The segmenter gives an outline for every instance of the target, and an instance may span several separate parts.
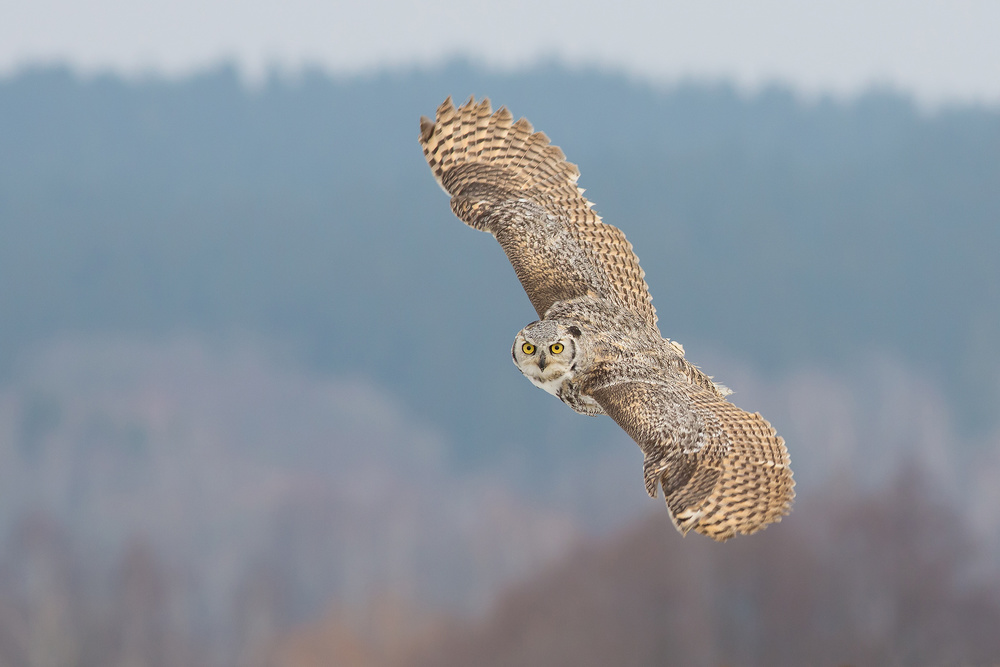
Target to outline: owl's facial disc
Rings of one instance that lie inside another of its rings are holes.
[[[525,376],[534,384],[555,395],[565,380],[573,377],[573,364],[576,348],[572,335],[566,328],[552,321],[540,321],[527,326],[517,335],[512,350],[513,362]]]

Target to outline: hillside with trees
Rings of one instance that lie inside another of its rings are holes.
[[[0,83],[0,664],[294,666],[351,658],[354,664],[423,664],[430,655],[459,664],[485,652],[501,663],[648,664],[985,663],[998,661],[1000,500],[1000,270],[1000,111],[987,108],[920,109],[893,91],[872,91],[850,101],[804,100],[779,87],[751,93],[693,82],[659,90],[612,73],[544,67],[505,75],[460,63],[437,69],[338,79],[312,70],[249,87],[227,66],[176,80],[85,77],[59,67],[27,69]],[[665,335],[684,344],[689,358],[735,390],[734,403],[764,413],[788,442],[797,481],[797,507],[780,525],[722,546],[674,533],[661,502],[645,497],[639,448],[608,419],[579,417],[520,378],[508,355],[513,334],[536,317],[496,242],[456,221],[417,147],[418,121],[448,96],[488,95],[546,132],[582,170],[581,183],[606,221],[623,228],[641,258]]]

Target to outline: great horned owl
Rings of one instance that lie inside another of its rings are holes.
[[[720,541],[757,531],[790,511],[795,486],[784,441],[760,415],[747,413],[724,399],[730,392],[685,359],[682,346],[661,336],[644,275],[622,231],[602,222],[576,184],[580,172],[548,138],[523,118],[515,122],[504,107],[493,113],[488,98],[455,108],[449,98],[437,109],[436,120],[420,119],[420,142],[435,179],[451,197],[452,211],[466,224],[494,235],[504,250],[540,319],[518,332],[512,350],[513,362],[532,383],[555,395],[580,414],[611,416],[638,444],[644,454],[645,488],[653,498],[662,487],[671,520],[682,534],[691,529]]]

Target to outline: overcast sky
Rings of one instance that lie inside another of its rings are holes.
[[[912,93],[926,103],[981,101],[1000,106],[1000,0],[691,0],[684,2],[629,0],[578,0],[574,1],[371,0],[364,2],[305,0],[0,0],[0,77],[30,63],[62,61],[88,72],[110,69],[131,74],[150,72],[181,74],[229,59],[237,62],[252,79],[271,67],[293,70],[306,63],[350,74],[378,67],[433,64],[460,54],[497,67],[518,67],[546,58],[573,64],[596,64],[665,83],[688,77],[734,80],[750,88],[772,80],[790,83],[805,93],[852,94],[871,84],[886,84]]]

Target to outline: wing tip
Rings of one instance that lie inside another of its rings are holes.
[[[791,513],[796,495],[793,472],[786,462],[767,466],[778,470],[777,474],[769,476],[770,483],[762,496],[754,499],[746,498],[738,504],[728,503],[717,495],[718,489],[699,505],[674,512],[664,491],[668,514],[675,528],[685,537],[691,529],[720,543],[739,535],[751,535],[761,531],[773,524],[779,523]]]
[[[420,143],[425,145],[432,135],[434,131],[436,123],[427,117],[422,115],[420,118]]]
[[[584,200],[575,187],[580,171],[575,165],[567,161],[564,152],[552,143],[545,133],[535,131],[531,123],[523,117],[514,122],[510,111],[504,105],[493,111],[489,96],[477,101],[473,94],[462,104],[456,108],[450,96],[438,107],[435,119],[421,117],[419,138],[430,166],[439,176],[460,164],[471,162],[489,162],[500,168],[509,168],[517,177],[522,186],[561,192],[568,188],[577,196]]]

